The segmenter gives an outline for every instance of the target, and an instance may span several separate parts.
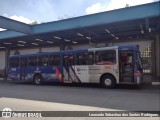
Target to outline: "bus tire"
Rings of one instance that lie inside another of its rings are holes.
[[[116,84],[116,81],[114,77],[110,75],[107,75],[103,76],[103,77],[101,81],[102,86],[106,88],[115,88]]]
[[[42,76],[40,74],[36,74],[33,79],[33,83],[36,85],[41,85],[43,80]]]

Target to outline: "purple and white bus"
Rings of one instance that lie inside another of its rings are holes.
[[[118,84],[141,84],[143,76],[142,69],[139,46],[135,45],[128,46],[120,46],[106,47],[86,49],[73,50],[54,52],[43,52],[34,54],[20,55],[13,55],[9,57],[8,78],[14,81],[33,81],[34,84],[39,85],[45,82],[50,81],[54,82],[73,83],[98,83],[102,84],[105,88],[114,88]]]

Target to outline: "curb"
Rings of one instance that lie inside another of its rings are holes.
[[[5,81],[4,78],[0,78],[0,82],[4,82]]]
[[[0,83],[5,83],[9,81],[5,78],[0,78]]]
[[[160,86],[160,82],[152,82],[152,85],[155,86]]]

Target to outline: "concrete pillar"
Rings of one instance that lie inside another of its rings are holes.
[[[60,51],[65,50],[65,43],[62,39],[62,41],[60,41],[60,45],[59,48],[60,46]]]
[[[156,77],[160,77],[160,34],[157,34],[156,36],[155,45],[156,51],[155,49],[156,55]]]
[[[9,61],[10,49],[6,48],[5,53],[5,75],[7,78],[8,74],[8,65]]]
[[[39,52],[42,52],[42,48],[40,46],[39,48]]]
[[[156,76],[156,46],[155,48],[156,45],[154,40],[151,44],[151,58],[152,66],[152,70],[151,68],[153,76]]]

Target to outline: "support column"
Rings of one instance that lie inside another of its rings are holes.
[[[9,61],[10,49],[6,48],[5,53],[5,75],[7,79],[8,75],[8,69],[9,63],[8,65]]]
[[[152,70],[151,68],[152,72],[152,75],[155,76],[156,76],[156,46],[155,39],[151,44],[151,60],[152,64],[151,62],[152,66]]]
[[[157,34],[156,36],[155,45],[156,51],[155,49],[156,55],[156,77],[160,77],[160,34]]]
[[[60,51],[65,50],[65,42],[64,41],[60,41]]]
[[[42,48],[40,46],[39,48],[39,52],[42,52]]]

